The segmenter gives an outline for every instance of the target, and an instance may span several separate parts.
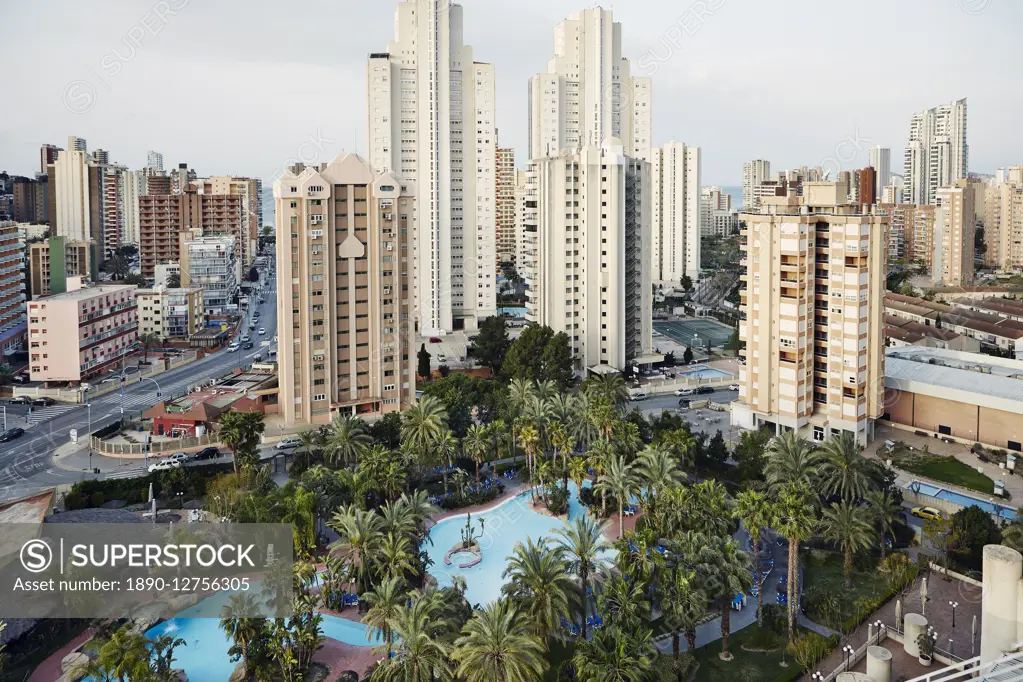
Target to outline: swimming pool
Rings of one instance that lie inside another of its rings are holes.
[[[558,531],[564,527],[565,521],[533,511],[530,506],[528,491],[480,513],[474,513],[471,517],[474,533],[480,534],[480,520],[484,521],[484,531],[478,541],[482,554],[482,561],[471,568],[461,569],[454,565],[445,565],[444,556],[453,546],[461,541],[461,534],[466,524],[466,513],[442,520],[430,529],[429,534],[432,544],[426,542],[426,550],[433,563],[429,570],[442,587],[450,585],[455,576],[464,576],[467,586],[466,597],[470,604],[484,605],[499,598],[504,584],[503,571],[516,543],[555,537]],[[585,508],[578,500],[576,483],[569,482],[569,519],[573,520],[586,513]],[[614,552],[608,552],[603,559],[610,561]],[[583,487],[589,487],[587,480]]]
[[[925,483],[914,481],[906,486],[907,490],[949,501],[964,506],[976,506],[990,514],[997,514],[1000,518],[1016,519],[1016,511],[1012,508],[1005,505],[998,504]]]
[[[527,308],[523,306],[522,307],[514,306],[512,307],[502,307],[497,310],[498,315],[507,316],[514,318],[525,318],[527,313]]]
[[[734,377],[730,373],[707,366],[701,365],[679,373],[681,377],[704,380],[724,379]]]

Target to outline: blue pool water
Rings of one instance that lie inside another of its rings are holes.
[[[461,514],[439,522],[428,532],[433,545],[426,544],[427,553],[434,564],[428,569],[442,587],[450,585],[454,576],[463,576],[467,584],[466,597],[470,604],[484,604],[497,600],[506,581],[502,576],[506,562],[517,542],[525,543],[527,539],[555,538],[557,533],[566,524],[563,520],[537,513],[530,508],[529,492],[527,491],[488,510],[472,515],[473,530],[479,536],[480,520],[484,520],[484,533],[478,540],[483,557],[481,562],[472,568],[462,569],[453,564],[449,566],[444,564],[444,556],[452,547],[461,542],[461,535],[466,523],[466,514]],[[569,520],[585,515],[585,508],[578,500],[576,483],[569,482]],[[605,558],[610,561],[610,551]]]
[[[502,307],[497,310],[498,315],[506,315],[515,318],[525,318],[527,313],[527,308],[523,306],[524,307],[513,306],[515,307]]]
[[[965,506],[976,506],[990,514],[998,514],[1001,518],[1016,519],[1016,511],[1010,507],[990,502],[925,483],[914,481],[907,486],[908,490],[956,503]]]
[[[733,377],[730,373],[706,366],[696,366],[691,369],[686,371],[680,372],[678,376],[695,379],[709,380],[714,379],[723,379]]]

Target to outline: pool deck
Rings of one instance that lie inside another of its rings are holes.
[[[346,670],[355,670],[362,679],[367,670],[377,661],[385,656],[373,654],[373,648],[348,645],[329,638],[324,640],[322,647],[314,655],[313,660],[327,666],[331,671],[324,682],[332,682],[339,679],[340,674]]]
[[[76,636],[67,644],[51,655],[35,668],[29,678],[27,682],[52,682],[61,676],[61,662],[64,657],[83,646],[95,635],[95,630],[90,628]]]

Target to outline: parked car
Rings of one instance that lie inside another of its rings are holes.
[[[275,447],[276,449],[281,450],[295,449],[302,446],[302,440],[295,437],[288,437],[279,442]]]
[[[27,374],[19,374],[12,377],[12,383],[23,384],[27,383],[31,380]]]
[[[715,392],[715,388],[708,386],[701,386],[696,389],[696,394],[711,394]]]
[[[912,508],[910,514],[919,518],[927,520],[941,520],[943,517],[940,511],[932,507],[924,507],[918,506]]]
[[[177,462],[182,464],[188,461],[189,457],[186,453],[182,452],[176,452],[169,456],[165,461],[173,462]]]
[[[729,385],[728,390],[733,391],[739,391],[740,387],[738,383],[734,383]]]
[[[18,396],[11,398],[8,402],[13,405],[27,405],[31,403],[31,399],[26,396]]]
[[[31,402],[32,406],[43,407],[47,407],[56,404],[56,402],[53,398],[45,397],[40,397],[34,398]]]
[[[149,466],[148,471],[150,473],[162,471],[168,471],[180,467],[181,463],[164,460],[153,464]]]
[[[200,461],[214,459],[218,459],[220,455],[220,451],[215,447],[207,447],[192,455],[191,459],[194,461]]]
[[[429,343],[440,343],[442,342],[441,338],[437,337],[433,337],[429,338]]]
[[[6,442],[14,440],[21,437],[25,433],[22,428],[14,427],[3,432],[0,436],[0,442]]]
[[[691,388],[683,388],[675,391],[675,396],[690,396],[696,393],[695,389]]]

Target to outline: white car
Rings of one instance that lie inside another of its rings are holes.
[[[244,343],[248,342],[251,340],[249,335],[247,334],[246,334],[241,337],[241,342]]]
[[[233,342],[227,347],[227,352],[232,353],[238,351],[240,348],[240,344],[237,342]]]
[[[148,469],[149,473],[169,470],[181,467],[182,463],[177,461],[171,462],[173,461],[164,460],[150,465]]]
[[[258,333],[260,335],[265,335],[266,333],[266,332],[265,328],[259,328]]]
[[[298,438],[290,437],[279,442],[275,447],[276,449],[281,450],[293,449],[302,446],[302,440]]]
[[[741,389],[740,388],[739,384],[735,383],[729,385],[728,390],[733,391],[738,391]]]
[[[683,388],[675,391],[675,395],[680,397],[683,396],[690,396],[695,394],[695,389],[691,388]]]
[[[189,457],[188,455],[182,452],[176,452],[169,456],[165,461],[172,462],[177,462],[184,463],[188,461]]]

